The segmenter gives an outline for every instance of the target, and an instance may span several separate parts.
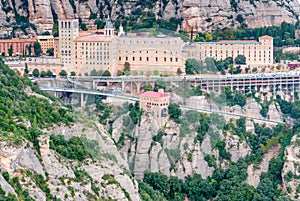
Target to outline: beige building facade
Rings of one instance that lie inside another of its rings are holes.
[[[162,35],[155,36],[141,37],[135,36],[120,36],[118,46],[118,60],[117,62],[118,70],[123,70],[125,61],[130,64],[130,70],[140,72],[153,72],[155,69],[162,73],[169,74],[176,74],[178,67],[183,73],[185,70],[185,58],[182,57],[182,49],[184,42],[178,37],[169,37]]]
[[[33,74],[32,73],[34,69],[38,69],[40,73],[43,71],[47,72],[49,70],[54,73],[54,75],[58,76],[63,67],[64,66],[60,63],[60,59],[51,57],[27,57],[26,60],[21,59],[18,57],[9,57],[4,59],[5,64],[6,64],[12,69],[19,74],[23,76],[26,64],[29,71],[29,74]]]
[[[93,35],[89,35],[78,37],[74,40],[75,44],[75,56],[74,61],[75,59],[74,71],[81,74],[90,73],[94,69],[98,71],[100,70],[104,71],[107,70],[111,72],[111,74],[116,74],[116,61],[115,63],[116,58],[117,38],[113,36],[112,37],[103,35],[91,34]]]
[[[213,58],[217,60],[223,60],[229,57],[235,58],[238,55],[244,55],[246,58],[246,64],[249,65],[257,64],[260,65],[269,65],[273,64],[273,38],[269,36],[263,36],[259,38],[259,41],[251,40],[226,40],[215,42],[199,42],[185,45],[183,49],[183,54],[185,58],[193,58],[200,61],[204,61],[207,58]]]
[[[168,37],[164,36],[150,37],[138,37],[140,36],[128,37],[123,35],[117,36],[115,35],[115,31],[110,19],[107,20],[102,34],[88,32],[84,34],[80,32],[78,25],[74,25],[79,21],[74,19],[67,19],[65,20],[59,20],[59,40],[54,42],[55,51],[54,52],[55,57],[60,57],[62,63],[64,64],[65,70],[69,72],[74,71],[78,74],[90,73],[93,69],[102,71],[109,70],[112,75],[117,75],[117,70],[123,70],[125,61],[129,62],[131,71],[144,72],[152,72],[156,70],[162,73],[170,73],[175,74],[180,67],[181,72],[184,72],[185,59],[181,56],[181,50],[183,46],[183,41],[178,37]]]
[[[165,123],[167,119],[168,115],[168,107],[170,103],[170,97],[166,94],[165,94],[163,90],[160,89],[158,92],[150,91],[145,92],[141,94],[140,95],[140,109],[146,112],[152,113],[155,119],[157,119],[157,121],[159,124],[159,126],[163,126]]]
[[[79,36],[79,24],[78,19],[65,19],[63,20],[59,20],[59,44],[58,48],[60,52],[60,60],[63,65],[64,63],[64,67],[67,72],[75,71],[74,70],[74,66],[75,62],[74,57],[75,59],[75,44],[74,42],[75,38]]]
[[[60,59],[51,57],[27,57],[26,60],[27,65],[29,70],[29,74],[33,74],[32,73],[35,68],[39,70],[40,74],[43,71],[47,72],[49,69],[54,75],[59,76],[59,74],[63,68],[63,64],[61,64]]]
[[[54,47],[54,58],[60,58],[59,43],[59,37],[55,37],[54,40],[54,45],[53,43]]]
[[[51,35],[48,35],[44,36],[37,36],[37,39],[41,46],[42,52],[45,53],[46,53],[47,50],[53,48],[54,48],[54,37]]]
[[[185,73],[185,65],[186,59],[191,58],[202,61],[206,58],[214,58],[218,60],[225,59],[229,57],[235,58],[238,55],[245,55],[247,65],[266,65],[273,64],[273,38],[269,36],[261,36],[258,41],[252,40],[238,40],[211,42],[203,42],[188,44],[183,42],[180,37],[169,37],[161,34],[156,36],[151,36],[125,35],[120,26],[119,36],[115,35],[115,31],[111,21],[107,19],[104,29],[101,33],[97,32],[79,32],[79,26],[78,19],[65,19],[59,21],[59,39],[54,39],[54,54],[55,58],[60,58],[61,63],[64,64],[64,69],[68,72],[74,71],[78,74],[82,74],[90,73],[93,69],[103,71],[108,70],[113,76],[117,75],[117,70],[123,70],[125,61],[130,64],[130,70],[139,73],[152,73],[157,70],[161,74],[175,75],[178,72]]]

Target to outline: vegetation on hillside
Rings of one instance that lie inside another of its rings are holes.
[[[231,122],[227,123],[220,117],[213,115],[207,115],[199,113],[195,111],[190,111],[183,115],[181,128],[186,120],[198,133],[197,138],[201,144],[204,135],[208,133],[210,136],[212,147],[218,149],[219,153],[219,160],[229,161],[227,169],[222,168],[220,163],[216,163],[215,158],[211,156],[205,158],[209,165],[215,168],[212,175],[205,179],[198,174],[186,177],[185,182],[173,176],[169,178],[165,175],[161,173],[154,173],[146,171],[143,179],[139,184],[139,190],[143,200],[154,200],[159,198],[161,200],[184,200],[187,196],[191,201],[202,200],[232,200],[256,200],[290,200],[280,188],[282,184],[281,172],[283,167],[285,147],[289,145],[293,135],[299,132],[300,125],[296,124],[293,128],[280,124],[273,128],[269,128],[264,125],[255,124],[255,133],[246,132],[245,118],[238,119],[235,123]],[[239,159],[236,163],[232,162],[230,160],[230,154],[226,152],[225,146],[225,142],[211,135],[209,130],[215,125],[225,132],[229,132],[239,136],[241,141],[245,141],[250,145],[252,152],[243,159]],[[262,161],[262,157],[265,152],[273,146],[276,146],[279,142],[281,145],[279,156],[271,159],[268,172],[262,174],[260,182],[256,189],[245,182],[247,177],[247,169],[250,164],[254,164],[255,168]],[[188,126],[189,131],[185,130],[184,133],[188,133],[192,132]]]
[[[25,138],[33,142],[38,147],[37,138],[41,133],[40,129],[49,127],[54,124],[66,124],[68,125],[75,120],[70,112],[70,108],[62,106],[61,102],[46,93],[39,90],[37,86],[33,85],[29,79],[23,78],[17,75],[14,71],[10,69],[0,61],[0,135],[0,139],[10,140],[15,143],[20,143]],[[41,97],[26,94],[26,90],[41,95]]]
[[[284,22],[282,22],[280,26],[275,26],[255,28],[247,28],[246,26],[242,26],[238,29],[234,30],[229,28],[217,29],[211,33],[198,33],[198,34],[194,41],[197,42],[207,41],[230,40],[245,40],[249,39],[256,40],[261,36],[266,35],[272,36],[274,39],[274,46],[279,47],[283,46],[300,45],[300,39],[296,39],[295,34],[295,29],[299,27],[299,22],[295,25]]]

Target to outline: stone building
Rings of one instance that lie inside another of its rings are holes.
[[[47,72],[49,69],[55,75],[59,75],[60,71],[62,70],[63,66],[60,62],[60,59],[47,56],[44,56],[40,57],[27,57],[25,61],[25,59],[21,59],[18,57],[8,57],[4,58],[4,62],[12,69],[19,74],[23,76],[26,64],[29,71],[29,74],[33,74],[32,73],[35,68],[39,70],[40,74],[43,71]]]
[[[59,44],[58,48],[60,52],[60,57],[61,63],[65,65],[64,66],[65,70],[68,72],[74,71],[75,59],[74,61],[75,55],[75,44],[74,42],[75,38],[79,36],[79,24],[78,19],[65,19],[63,20],[59,20]]]
[[[184,43],[179,37],[168,37],[164,35],[150,36],[127,36],[123,35],[119,37],[118,50],[118,60],[117,62],[118,70],[123,70],[125,62],[129,62],[131,71],[144,72],[157,70],[162,73],[169,74],[176,74],[177,69],[180,68],[183,73],[184,71],[185,60],[181,54]]]
[[[12,47],[13,52],[12,56],[23,55],[31,53],[32,56],[34,53],[34,43],[38,41],[37,40],[36,38],[28,39],[12,38],[14,39],[4,39],[0,40],[0,54],[5,54],[3,55],[8,56],[9,54],[9,48]],[[30,51],[29,49],[30,47]]]
[[[207,58],[213,58],[217,60],[225,59],[229,57],[235,58],[238,55],[244,55],[246,58],[246,65],[269,65],[273,64],[273,38],[269,36],[265,35],[266,36],[259,37],[259,41],[251,40],[223,40],[215,42],[198,42],[190,44],[186,44],[183,48],[183,54],[185,58],[193,58],[200,61],[204,61],[206,57]]]
[[[247,65],[268,65],[273,64],[273,38],[269,36],[261,36],[258,41],[252,40],[232,40],[212,42],[186,43],[179,37],[171,37],[160,34],[155,36],[132,34],[125,35],[121,25],[118,35],[115,34],[115,30],[109,17],[102,32],[97,31],[79,32],[79,26],[78,19],[67,19],[59,20],[59,39],[54,39],[54,54],[56,58],[60,58],[61,63],[64,65],[64,69],[68,72],[74,71],[78,74],[90,73],[93,69],[102,71],[109,70],[113,76],[117,75],[117,70],[123,70],[125,62],[130,63],[130,70],[139,74],[148,72],[152,73],[157,70],[161,74],[175,75],[178,72],[185,73],[185,63],[187,58],[194,58],[197,60],[204,60],[209,57],[219,60],[229,57],[235,58],[238,55],[245,55]]]
[[[40,35],[42,36],[37,36],[37,39],[41,46],[42,52],[45,53],[46,53],[47,50],[51,48],[54,48],[54,37],[51,35]]]
[[[145,92],[141,94],[140,95],[140,109],[146,112],[152,113],[154,117],[157,121],[159,125],[159,126],[163,126],[166,122],[168,114],[168,107],[170,103],[170,97],[166,94],[164,93],[163,89],[160,89],[158,92],[150,91]]]
[[[129,62],[131,71],[144,72],[152,72],[156,70],[162,73],[176,74],[178,68],[180,68],[181,72],[184,72],[185,59],[181,55],[181,50],[184,42],[178,37],[168,37],[161,35],[154,37],[149,36],[145,37],[137,36],[125,36],[124,34],[120,34],[120,36],[115,35],[115,31],[110,19],[108,18],[102,34],[96,32],[92,33],[91,32],[83,33],[79,32],[78,19],[69,19],[59,20],[59,46],[54,48],[56,57],[60,54],[61,61],[68,72],[74,71],[78,74],[82,74],[91,72],[91,70],[109,70],[112,75],[116,75],[118,70],[123,70],[125,61]],[[122,27],[120,27],[121,31],[122,33]]]
[[[55,37],[53,42],[54,50],[54,58],[60,58],[59,43],[59,37]]]
[[[112,75],[116,74],[116,57],[117,57],[116,53],[117,49],[118,37],[114,33],[114,29],[109,19],[108,19],[104,28],[104,34],[92,33],[82,34],[74,40],[75,46],[75,55],[74,62],[75,60],[74,71],[82,74],[86,73],[90,73],[94,69],[98,71],[99,70],[105,71],[106,70],[110,71]]]
[[[43,71],[47,72],[49,69],[54,75],[58,76],[62,69],[63,69],[63,65],[61,64],[60,59],[51,57],[49,56],[44,56],[42,57],[27,57],[26,59],[27,67],[28,65],[29,74],[33,74],[32,73],[35,68],[39,70],[40,74]]]

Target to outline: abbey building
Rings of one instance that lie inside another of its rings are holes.
[[[80,74],[90,73],[93,69],[103,71],[108,70],[112,75],[116,75],[118,70],[123,70],[125,61],[129,63],[131,71],[136,71],[137,74],[149,72],[152,73],[156,70],[163,74],[175,74],[179,72],[184,73],[186,59],[191,58],[198,60],[204,60],[209,57],[219,60],[229,57],[235,58],[238,55],[244,55],[246,58],[247,65],[266,65],[273,64],[273,38],[269,36],[261,36],[258,41],[252,40],[234,40],[211,42],[185,43],[180,37],[171,37],[163,35],[149,36],[125,35],[121,26],[117,35],[111,21],[108,17],[103,32],[89,32],[79,31],[79,24],[78,19],[67,19],[59,20],[59,37],[58,41],[54,41],[55,51],[54,55],[60,58],[65,70],[69,72],[73,71]]]

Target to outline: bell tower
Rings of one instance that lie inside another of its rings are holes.
[[[107,36],[114,36],[114,29],[113,25],[109,16],[108,17],[106,20],[106,23],[104,29],[104,35]]]

